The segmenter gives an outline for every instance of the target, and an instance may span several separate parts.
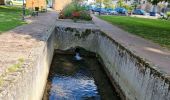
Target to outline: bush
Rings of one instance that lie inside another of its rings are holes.
[[[92,20],[92,18],[88,12],[86,11],[81,11],[80,14],[80,19],[83,19],[88,21]]]
[[[79,6],[81,5],[76,2],[73,2],[69,4],[60,12],[60,14],[59,18],[66,19],[74,19],[75,21],[75,19],[90,20],[92,19],[90,15],[91,14],[86,11],[86,7],[82,6]]]

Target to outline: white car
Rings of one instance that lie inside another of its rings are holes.
[[[110,15],[118,15],[118,12],[113,10],[114,11],[110,11],[109,14]]]
[[[26,2],[26,0],[9,0],[5,0],[6,5],[23,5],[23,1],[24,1],[25,4]]]

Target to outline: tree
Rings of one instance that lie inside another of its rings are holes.
[[[123,4],[123,0],[118,0],[117,4],[119,7],[123,7],[124,3]]]
[[[106,6],[104,7],[111,8],[112,4],[112,0],[103,0],[103,4]]]
[[[152,12],[156,12],[157,6],[158,3],[162,1],[169,2],[170,2],[170,0],[149,0],[149,1],[153,6]]]
[[[110,8],[112,5],[112,0],[96,0],[96,3],[101,3],[105,5],[105,7],[106,7]]]

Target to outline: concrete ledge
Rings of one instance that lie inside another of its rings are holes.
[[[3,69],[1,74],[2,82],[0,86],[0,100],[41,100],[44,92],[44,89],[46,85],[46,81],[48,76],[49,66],[50,66],[53,55],[54,45],[54,38],[53,34],[55,33],[55,19],[57,15],[55,12],[49,12],[43,14],[38,17],[28,19],[32,22],[30,24],[18,27],[8,32],[4,33],[0,36],[0,42],[1,40],[0,47],[2,48],[0,51],[0,55],[2,55],[0,58],[0,67],[4,62],[4,69]],[[20,60],[24,63],[17,63],[19,57],[23,57]]]

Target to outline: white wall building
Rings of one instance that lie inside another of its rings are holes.
[[[85,3],[88,4],[88,5],[96,2],[96,0],[86,0]]]

